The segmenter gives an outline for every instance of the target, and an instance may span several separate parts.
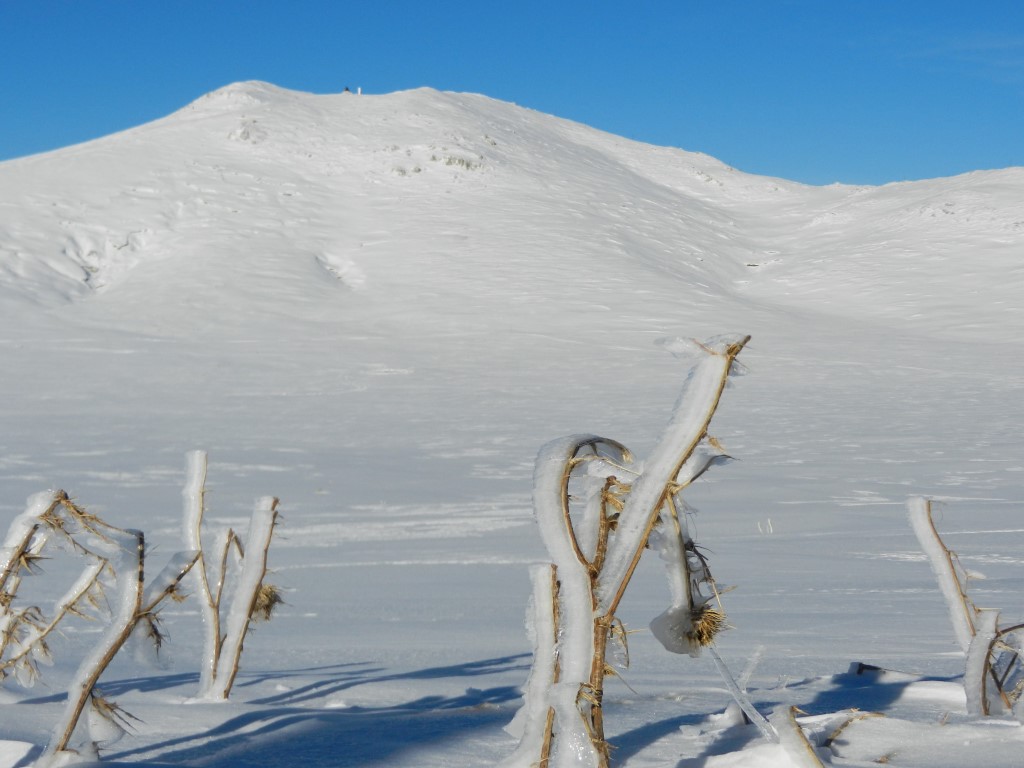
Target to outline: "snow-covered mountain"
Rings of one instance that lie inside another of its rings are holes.
[[[743,173],[705,155],[649,146],[485,97],[422,89],[385,95],[309,95],[254,82],[226,86],[155,122],[89,143],[0,165],[0,523],[16,514],[28,493],[58,485],[116,521],[144,528],[165,548],[179,547],[177,504],[185,450],[209,449],[214,504],[227,519],[242,517],[256,494],[278,494],[286,513],[276,564],[291,593],[288,621],[261,631],[248,650],[256,700],[311,686],[308,706],[355,742],[353,758],[314,759],[317,765],[487,764],[510,750],[502,730],[524,678],[526,563],[545,559],[530,517],[531,461],[542,443],[563,434],[594,430],[646,451],[667,417],[686,367],[652,343],[663,337],[749,332],[754,339],[742,358],[753,374],[727,397],[715,429],[739,462],[710,474],[693,493],[717,577],[740,586],[726,601],[735,628],[719,644],[740,665],[753,646],[765,645],[758,693],[764,702],[858,704],[815,682],[793,693],[787,682],[840,672],[854,659],[938,676],[959,671],[942,606],[901,511],[907,494],[949,496],[949,521],[987,571],[992,600],[1010,610],[1019,605],[1024,415],[1024,168],[873,187],[812,187]],[[668,657],[640,636],[628,688],[608,696],[636,701],[608,718],[623,764],[662,766],[715,753],[677,728],[721,708],[712,667]],[[665,600],[656,563],[640,574],[626,624],[643,628]],[[122,759],[194,763],[192,751],[171,747],[125,752]],[[449,738],[405,737],[411,712],[429,712]],[[332,717],[372,708],[376,742]],[[336,665],[365,663],[382,669],[347,688]],[[210,735],[209,765],[229,765],[229,748]],[[46,726],[26,724],[5,735],[38,742]],[[485,715],[446,715],[459,702]],[[174,739],[160,725],[145,744]],[[928,718],[931,704],[896,716]],[[704,693],[686,700],[690,675]],[[245,749],[276,741],[239,739]],[[173,671],[189,671],[184,650]]]
[[[3,164],[4,296],[32,298],[47,306],[89,299],[88,317],[118,322],[117,311],[133,311],[147,330],[170,335],[200,306],[221,321],[252,312],[331,322],[349,309],[345,292],[362,293],[375,305],[419,295],[427,310],[437,310],[419,284],[435,280],[475,307],[516,317],[518,304],[612,304],[672,280],[702,305],[767,302],[857,316],[868,310],[931,332],[948,319],[949,304],[983,291],[991,320],[1001,325],[1021,287],[1017,248],[1024,225],[1022,168],[875,188],[837,186],[818,188],[743,174],[703,155],[648,146],[480,96],[421,90],[378,96],[299,94],[262,83],[239,83],[208,94],[168,118],[88,144]],[[172,310],[153,301],[153,291],[177,296]],[[416,312],[415,327],[445,311]]]

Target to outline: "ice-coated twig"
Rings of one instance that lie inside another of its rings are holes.
[[[931,500],[921,497],[912,497],[906,502],[911,525],[920,545],[927,556],[946,602],[956,638],[962,650],[967,653],[976,631],[975,627],[976,609],[967,595],[966,579],[959,568],[954,556],[942,541],[934,525]]]
[[[911,524],[936,576],[945,599],[956,637],[966,656],[964,682],[968,713],[973,716],[989,715],[996,711],[1012,711],[1021,719],[1020,701],[1024,692],[1024,670],[1021,663],[1022,640],[1018,634],[1024,624],[1002,628],[998,626],[999,612],[992,609],[979,609],[967,595],[967,578],[955,554],[945,546],[935,527],[931,512],[931,501],[923,497],[912,497],[907,504]]]
[[[68,701],[46,747],[36,765],[45,766],[53,764],[59,754],[67,749],[78,721],[100,676],[131,634],[134,628],[142,606],[144,585],[144,537],[141,531],[127,531],[119,553],[113,555],[117,560],[117,599],[116,608],[109,627],[91,653],[81,662],[68,690]]]
[[[808,739],[797,719],[798,711],[796,707],[780,705],[773,712],[769,719],[779,736],[779,742],[785,750],[795,768],[825,768],[815,748]]]
[[[204,631],[204,648],[200,673],[200,691],[211,690],[220,653],[221,636],[220,617],[217,602],[210,584],[209,572],[201,537],[202,526],[205,509],[205,488],[208,460],[206,451],[197,450],[186,453],[186,482],[182,492],[184,504],[184,541],[187,549],[199,552],[193,578],[197,590]]]
[[[552,682],[557,681],[556,658],[556,625],[555,602],[557,590],[555,585],[557,577],[554,565],[538,565],[531,569],[533,592],[527,616],[527,631],[534,650],[534,662],[526,685],[523,705],[504,730],[520,740],[517,750],[500,764],[501,768],[528,768],[536,763],[535,744],[550,745],[553,713],[551,709],[549,691]],[[548,760],[547,750],[542,747],[541,761]]]
[[[993,708],[1002,709],[999,697],[1000,691],[997,685],[988,686],[991,675],[990,661],[993,643],[996,637],[999,611],[990,609],[976,611],[975,633],[967,650],[964,679],[967,711],[968,715],[975,717],[991,715]]]
[[[21,622],[28,627],[16,638],[13,630],[7,633],[7,627],[0,627],[0,632],[5,633],[0,643],[0,654],[3,654],[7,646],[11,649],[6,658],[0,659],[0,678],[5,674],[5,670],[23,663],[31,663],[30,656],[41,652],[46,655],[46,638],[69,613],[82,614],[78,604],[90,591],[97,587],[100,577],[109,563],[105,560],[96,560],[88,564],[76,580],[62,597],[57,600],[52,614],[48,621]],[[20,614],[11,614],[14,619],[26,615],[23,610]],[[14,643],[8,644],[11,639]]]
[[[267,572],[267,557],[278,513],[279,499],[272,497],[263,497],[257,501],[250,523],[241,570],[225,623],[224,638],[212,687],[205,697],[215,699],[227,699],[238,671],[244,640],[253,619],[263,582]]]
[[[669,652],[698,656],[724,624],[724,612],[710,606],[712,598],[717,598],[713,579],[706,560],[699,552],[678,509],[682,502],[671,495],[666,500],[659,527],[651,536],[651,547],[658,550],[666,565],[666,575],[669,582],[671,605],[649,624],[653,635]]]
[[[732,676],[727,666],[712,644],[708,650],[727,688],[737,704],[751,722],[756,726],[767,741],[774,743],[780,743],[779,734],[775,727],[762,715],[757,710],[744,690]]]
[[[707,353],[690,371],[669,423],[657,445],[645,461],[643,474],[634,480],[624,508],[620,516],[614,541],[610,544],[607,558],[599,585],[599,606],[602,613],[614,613],[640,557],[663,504],[669,494],[671,485],[707,435],[707,430],[727,382],[733,361],[749,340],[749,335],[723,341],[714,346],[705,346]],[[700,474],[694,469],[686,482]]]
[[[605,676],[613,672],[607,661],[608,641],[626,634],[615,614],[632,574],[659,520],[676,530],[664,537],[675,606],[686,621],[673,629],[686,636],[685,651],[708,644],[725,617],[705,605],[711,597],[701,593],[701,584],[715,590],[703,556],[680,529],[676,494],[713,464],[727,457],[706,432],[736,358],[749,339],[745,335],[694,346],[702,358],[692,369],[660,443],[641,468],[621,443],[593,435],[575,435],[550,442],[539,451],[534,474],[534,507],[541,536],[552,559],[550,598],[544,602],[536,596],[543,582],[535,573],[533,611],[550,606],[551,619],[533,617],[535,661],[524,704],[510,727],[521,739],[518,750],[502,765],[508,768],[538,765],[544,768],[605,768],[609,762],[609,746],[604,737],[603,700]],[[556,640],[550,647],[536,632],[538,627],[553,629]],[[582,484],[582,491],[570,496],[570,483]]]
[[[68,615],[86,616],[88,612],[96,609],[102,596],[102,579],[113,572],[109,560],[126,532],[102,521],[75,504],[63,490],[35,494],[29,498],[25,511],[12,522],[0,555],[0,679],[12,669],[23,683],[31,684],[38,673],[37,663],[51,658],[47,639]],[[80,575],[55,603],[49,617],[37,606],[15,607],[15,600],[24,575],[33,573],[34,562],[43,558],[44,550],[52,543],[58,546],[62,545],[84,556],[89,561]]]
[[[186,482],[182,492],[184,504],[184,539],[187,547],[195,554],[194,581],[199,592],[204,628],[204,649],[200,674],[199,699],[222,700],[228,697],[236,675],[245,635],[253,618],[269,618],[272,609],[282,601],[276,588],[264,584],[267,554],[277,517],[277,498],[267,497],[259,500],[250,522],[247,542],[244,546],[238,535],[231,529],[218,532],[214,540],[215,559],[211,562],[202,543],[202,529],[205,510],[205,488],[208,460],[205,451],[192,451],[186,457]],[[223,611],[225,599],[231,599],[226,615]],[[229,588],[229,574],[233,577]]]

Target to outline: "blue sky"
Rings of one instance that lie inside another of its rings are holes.
[[[423,0],[0,0],[0,160],[84,141],[162,117],[207,92],[234,81],[256,79],[303,91],[336,92],[347,86],[375,94],[422,86],[480,93],[578,121],[638,140],[708,153],[744,171],[815,183],[880,183],[1024,164],[1024,2],[1017,0],[659,0],[510,2]]]

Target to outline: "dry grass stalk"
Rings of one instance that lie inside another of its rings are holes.
[[[835,728],[823,742],[823,746],[830,747],[847,728],[855,723],[866,719],[884,717],[885,715],[879,712],[861,712],[854,710],[840,725]]]

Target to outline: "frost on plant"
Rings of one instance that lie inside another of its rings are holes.
[[[145,537],[141,531],[117,528],[85,510],[63,491],[40,493],[30,498],[25,511],[13,520],[0,548],[0,682],[11,675],[27,687],[40,675],[39,665],[49,663],[63,623],[76,619],[101,622],[105,629],[79,664],[69,686],[67,702],[36,765],[55,766],[96,754],[99,748],[118,740],[134,718],[97,690],[98,679],[133,633],[145,637],[157,651],[165,641],[159,613],[160,604],[168,597],[181,601],[180,583],[196,564],[208,631],[202,693],[211,698],[226,699],[238,670],[244,639],[253,621],[268,619],[282,600],[278,589],[265,582],[268,550],[278,515],[278,499],[269,497],[258,499],[245,542],[230,529],[218,536],[216,565],[211,569],[202,550],[201,531],[205,492],[206,454],[198,451],[189,455],[188,482],[184,490],[186,550],[175,554],[155,578],[147,579]],[[49,608],[25,599],[25,582],[41,574],[40,562],[60,556],[81,564],[81,571]],[[84,714],[90,738],[72,747],[72,739]]]
[[[932,515],[932,501],[923,497],[913,497],[907,502],[908,513],[913,530],[932,567],[946,602],[956,638],[966,657],[964,683],[968,713],[975,716],[990,715],[1011,712],[1020,720],[1024,722],[1024,624],[1000,627],[998,610],[978,608],[967,594],[968,576],[955,553],[946,547],[935,527]]]
[[[534,509],[541,534],[553,565],[533,571],[534,593],[528,624],[534,643],[534,667],[526,689],[524,705],[508,729],[521,738],[519,747],[505,766],[608,766],[610,751],[604,736],[603,700],[605,676],[615,673],[608,659],[610,643],[625,649],[626,630],[615,614],[645,547],[658,548],[667,565],[673,604],[651,624],[656,636],[671,651],[696,655],[725,624],[706,559],[688,532],[681,492],[711,466],[728,458],[717,441],[707,431],[729,377],[739,367],[734,361],[750,337],[729,337],[686,346],[695,358],[669,423],[654,450],[641,465],[621,442],[593,435],[572,435],[544,445],[537,458],[534,477]]]
[[[219,701],[228,698],[238,671],[244,641],[253,621],[270,619],[276,607],[283,602],[279,590],[266,582],[268,552],[278,517],[278,499],[273,497],[259,498],[252,514],[245,543],[233,530],[220,531],[213,551],[220,556],[211,563],[202,544],[202,527],[205,511],[207,456],[204,451],[194,451],[187,455],[187,482],[183,490],[186,545],[200,552],[194,578],[201,603],[205,634],[199,697]]]
[[[12,674],[22,685],[31,685],[39,675],[39,664],[51,661],[52,644],[64,623],[74,618],[105,622],[108,627],[79,665],[68,689],[67,702],[37,765],[62,763],[82,713],[90,706],[88,722],[98,724],[97,718],[125,722],[131,717],[95,691],[100,676],[139,624],[146,623],[150,637],[158,636],[158,604],[166,597],[175,593],[180,580],[195,561],[197,553],[181,553],[147,591],[144,587],[145,546],[143,533],[110,525],[69,498],[64,491],[37,494],[29,499],[26,510],[12,522],[0,553],[0,680]],[[62,555],[83,562],[82,572],[48,610],[24,600],[21,593],[26,579],[39,574],[38,561]]]

